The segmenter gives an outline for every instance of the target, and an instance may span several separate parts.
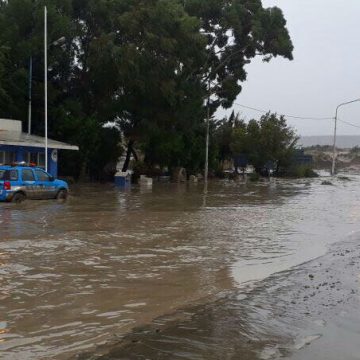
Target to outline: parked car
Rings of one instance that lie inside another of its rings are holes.
[[[22,165],[16,165],[12,166],[0,166],[0,202],[11,202],[20,203],[27,199],[59,199],[64,200],[67,198],[69,190],[68,184],[64,181],[56,179],[42,169],[41,168]]]

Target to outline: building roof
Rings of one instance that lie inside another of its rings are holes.
[[[33,147],[44,148],[45,144],[45,138],[40,136],[32,135],[22,132],[21,125],[21,121],[0,119],[0,145],[7,145],[18,146]],[[50,139],[48,139],[48,148],[54,149],[69,150],[79,150],[79,147]]]

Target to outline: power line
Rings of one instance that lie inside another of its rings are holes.
[[[302,120],[334,120],[334,118],[332,117],[306,117],[283,114],[284,117]],[[243,108],[252,110],[260,113],[264,113],[265,114],[269,112],[269,110],[266,111],[266,110],[259,109],[244,105],[237,103],[235,103],[233,104]]]
[[[355,128],[360,128],[360,126],[358,125],[353,124],[349,122],[339,119],[337,120],[345,124],[346,124]]]

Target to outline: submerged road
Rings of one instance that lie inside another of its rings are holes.
[[[191,309],[191,315],[205,314],[204,319],[189,326],[207,334],[232,329],[231,337],[240,343],[249,330],[249,321],[243,316],[215,316],[230,308],[233,312],[257,316],[261,320],[258,327],[268,334],[267,327],[277,329],[266,321],[264,305],[268,300],[269,307],[275,296],[266,287],[266,282],[274,281],[270,275],[284,272],[328,253],[331,244],[344,241],[360,230],[360,177],[351,176],[352,181],[336,180],[333,187],[320,185],[323,179],[290,181],[278,180],[256,184],[241,184],[226,182],[211,183],[208,196],[203,197],[201,185],[156,184],[153,189],[135,187],[128,191],[120,191],[111,186],[75,186],[67,204],[52,202],[27,202],[23,205],[0,204],[0,359],[65,359],[84,352],[95,353],[101,344],[114,343],[136,327],[151,323],[155,318],[163,324],[172,321],[170,314],[176,314],[178,309]],[[193,344],[197,343],[202,351],[186,353],[182,345],[175,358],[214,358],[222,352],[221,344],[198,342],[198,333],[193,333]],[[276,357],[279,346],[264,341],[249,350],[248,359]],[[253,291],[260,291],[264,306],[253,306],[245,301]],[[273,332],[282,344],[298,339],[295,331],[288,331],[288,338]],[[244,347],[238,346],[228,358],[238,358],[247,354]],[[157,344],[159,358],[170,356],[166,349],[167,338],[162,347]],[[287,280],[279,275],[277,286],[285,286]],[[185,331],[190,337],[184,343],[192,342],[190,329]],[[319,340],[312,337],[308,342]],[[103,346],[101,352],[109,350]]]

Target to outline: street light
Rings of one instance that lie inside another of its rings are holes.
[[[209,141],[210,133],[209,135],[210,125],[210,79],[209,81],[208,88],[207,107],[206,131],[206,143],[205,162],[204,185],[204,193],[207,194],[208,190],[208,179],[209,159]]]
[[[360,101],[360,98],[347,102],[339,104],[336,109],[335,119],[334,136],[333,149],[333,153],[332,166],[331,175],[335,175],[336,156],[336,144],[337,130],[338,112],[340,107],[354,103]]]

